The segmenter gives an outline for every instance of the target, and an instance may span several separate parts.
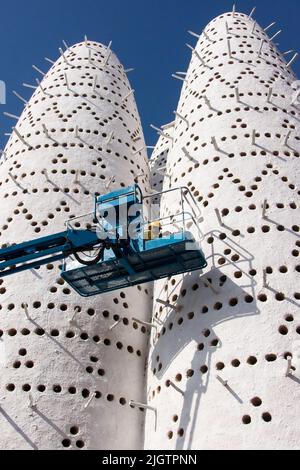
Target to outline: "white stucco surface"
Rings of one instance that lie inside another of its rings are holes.
[[[145,193],[152,189],[158,191],[184,186],[189,188],[201,212],[199,240],[208,262],[207,269],[155,282],[152,337],[149,345],[149,329],[133,321],[132,317],[151,322],[152,286],[145,285],[87,299],[77,296],[59,276],[59,262],[0,280],[0,449],[13,449],[298,449],[300,440],[300,417],[297,404],[300,397],[300,378],[299,199],[300,113],[295,98],[296,78],[287,63],[292,56],[282,56],[271,38],[277,30],[264,31],[252,18],[240,13],[227,13],[213,20],[205,29],[195,47],[182,89],[174,124],[164,126],[150,162],[151,179],[140,120],[131,88],[121,63],[110,49],[98,43],[87,41],[68,48],[41,80],[24,110],[7,144],[0,166],[0,228],[1,246],[32,239],[63,230],[66,219],[92,211],[94,193],[104,193],[138,182]],[[168,192],[161,200],[161,216],[166,217],[179,212],[178,199]],[[156,409],[144,411],[129,405],[130,399]],[[291,355],[292,367],[287,375],[288,359]],[[166,307],[155,299],[170,303]]]
[[[187,186],[199,204],[203,218],[201,243],[209,265],[204,271],[185,275],[156,283],[154,298],[171,302],[169,308],[155,302],[152,319],[158,326],[159,338],[153,336],[149,359],[148,382],[148,403],[157,410],[157,430],[154,429],[154,412],[147,412],[145,448],[150,449],[263,449],[300,448],[300,417],[297,404],[300,396],[299,341],[300,328],[299,307],[300,294],[299,283],[299,156],[300,148],[299,109],[292,104],[295,77],[284,58],[269,39],[277,30],[266,33],[248,15],[227,13],[213,20],[205,29],[195,47],[180,97],[172,140],[164,150],[167,158],[163,188]],[[178,210],[178,203],[169,194],[162,199],[161,216],[170,215]],[[151,164],[155,173],[163,142],[160,139]],[[288,354],[293,354],[291,375],[286,377]]]
[[[58,263],[0,280],[1,337],[0,342],[0,449],[134,449],[142,447],[144,414],[138,409],[129,407],[129,400],[145,401],[145,367],[148,337],[147,330],[131,320],[133,316],[147,321],[152,293],[147,285],[87,299],[79,297],[61,280]],[[134,97],[123,67],[113,52],[101,44],[88,41],[69,47],[43,78],[24,110],[7,145],[0,169],[0,196],[1,206],[0,221],[1,245],[21,242],[64,230],[66,219],[93,211],[93,194],[106,192],[133,184],[135,177],[142,174],[138,181],[145,192],[149,184],[149,172],[143,135]],[[20,305],[24,303],[28,304],[28,317]],[[114,329],[110,329],[119,319],[120,323]],[[80,310],[73,319],[76,306]]]

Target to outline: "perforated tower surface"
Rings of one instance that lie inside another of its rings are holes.
[[[147,321],[151,295],[147,285],[87,299],[79,297],[61,280],[57,264],[9,277],[0,281],[1,334],[0,343],[0,401],[0,448],[5,449],[61,449],[65,448],[94,449],[132,449],[143,447],[143,414],[139,409],[128,406],[130,400],[144,401],[144,372],[148,333],[145,329],[131,320],[133,316]],[[68,218],[93,211],[93,194],[107,192],[133,184],[136,176],[143,174],[139,179],[142,190],[147,192],[149,173],[142,130],[133,95],[123,67],[113,52],[98,43],[87,42],[71,46],[49,70],[26,106],[7,144],[0,169],[0,195],[1,207],[0,220],[1,244],[11,244],[65,230],[64,223]],[[28,304],[27,310],[21,309],[21,304]]]
[[[154,305],[153,320],[158,326],[158,338],[153,334],[148,376],[149,404],[157,410],[157,431],[154,424],[155,414],[149,409],[146,422],[146,448],[195,449],[299,448],[299,422],[297,404],[299,400],[300,355],[299,282],[299,187],[299,109],[293,104],[295,76],[265,31],[246,15],[229,13],[216,18],[206,27],[195,48],[181,94],[173,137],[168,155],[164,187],[188,186],[201,208],[203,221],[200,225],[203,234],[202,247],[210,264],[204,273],[193,273],[156,283],[154,298],[170,302],[170,308],[158,303]],[[180,206],[167,195],[162,201],[162,216],[177,212]],[[286,376],[289,355],[293,356],[291,374]]]
[[[166,167],[168,155],[169,149],[170,151],[171,140],[167,138],[164,135],[160,137],[149,161],[150,170],[151,174],[151,186],[153,190],[160,193],[163,189],[164,180],[166,176]],[[164,133],[172,138],[173,132],[173,125]]]

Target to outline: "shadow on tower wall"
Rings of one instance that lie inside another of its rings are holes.
[[[176,284],[172,286],[172,291],[165,291],[166,282],[156,298],[162,298],[167,295],[167,299],[177,309],[167,308],[166,313],[163,307],[156,315],[156,320],[162,327],[150,358],[150,368],[155,371],[157,379],[166,381],[166,373],[173,362],[190,343],[196,344],[188,367],[195,372],[199,370],[199,365],[205,365],[200,378],[195,374],[187,380],[184,392],[178,429],[185,429],[189,426],[189,435],[179,436],[175,446],[176,450],[190,449],[200,406],[201,396],[205,394],[212,374],[211,364],[214,351],[222,347],[222,343],[213,330],[219,323],[231,322],[241,317],[251,316],[260,314],[256,302],[255,289],[256,283],[254,279],[249,273],[253,267],[254,256],[229,237],[224,240],[220,240],[221,231],[213,231],[206,234],[204,239],[213,238],[215,242],[211,244],[211,254],[207,258],[212,270],[204,274],[206,286],[203,282],[203,271],[187,274],[176,280]],[[240,286],[224,274],[228,268],[232,267],[241,274]],[[227,390],[241,404],[241,399],[234,390],[227,386]],[[180,290],[181,295],[185,291],[185,296],[179,295],[175,303],[171,301],[174,294]],[[223,252],[216,252],[215,243],[224,247]],[[225,249],[231,250],[231,259],[227,258],[224,254]],[[161,367],[157,370],[157,356],[161,356]],[[220,268],[216,266],[220,259],[225,262]],[[237,305],[230,305],[231,299],[237,299]],[[210,343],[204,344],[208,337]]]

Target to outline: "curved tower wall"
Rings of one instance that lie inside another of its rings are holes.
[[[148,331],[131,320],[133,316],[147,321],[152,292],[145,285],[87,299],[79,297],[60,277],[58,263],[0,280],[0,353],[0,387],[1,391],[0,412],[1,433],[0,447],[4,449],[65,449],[133,449],[142,447],[144,414],[138,409],[129,407],[129,400],[145,401],[144,376]],[[71,46],[50,69],[26,106],[7,144],[0,169],[0,197],[1,203],[0,228],[2,245],[29,240],[63,230],[66,219],[93,211],[93,193],[104,193],[133,184],[137,176],[143,191],[148,191],[149,173],[142,129],[133,94],[122,65],[112,51],[98,43],[88,42]],[[27,313],[20,305],[28,304]]]
[[[168,138],[163,135],[159,137],[157,144],[154,149],[151,157],[149,161],[149,165],[151,174],[151,186],[154,191],[159,192],[163,191],[164,185],[164,181],[166,177],[166,168],[168,156],[169,151],[172,145],[172,139],[174,127],[173,125],[169,125],[166,131],[165,129],[163,133],[171,138]]]
[[[152,337],[148,377],[149,404],[157,410],[157,428],[155,432],[154,412],[147,412],[145,448],[182,449],[198,449],[297,448],[299,444],[299,414],[296,407],[299,399],[300,354],[299,281],[299,186],[299,110],[291,104],[295,94],[293,84],[295,77],[275,45],[255,22],[246,15],[229,13],[216,18],[206,27],[195,48],[182,91],[177,111],[185,119],[176,118],[173,147],[169,150],[166,173],[172,176],[164,179],[164,187],[188,186],[202,211],[202,247],[209,263],[204,272],[188,274],[156,283],[154,297],[171,303],[168,308],[159,303],[154,304],[153,320],[158,326],[158,338]],[[179,207],[170,195],[162,200],[162,217],[175,212]],[[291,375],[286,376],[289,355],[293,355]]]

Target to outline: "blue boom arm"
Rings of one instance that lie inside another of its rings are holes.
[[[88,230],[69,230],[44,237],[31,241],[24,242],[20,244],[8,247],[0,250],[0,277],[3,277],[26,270],[35,268],[39,266],[64,259],[71,254],[78,251],[83,251],[91,248],[100,243],[96,233]]]

